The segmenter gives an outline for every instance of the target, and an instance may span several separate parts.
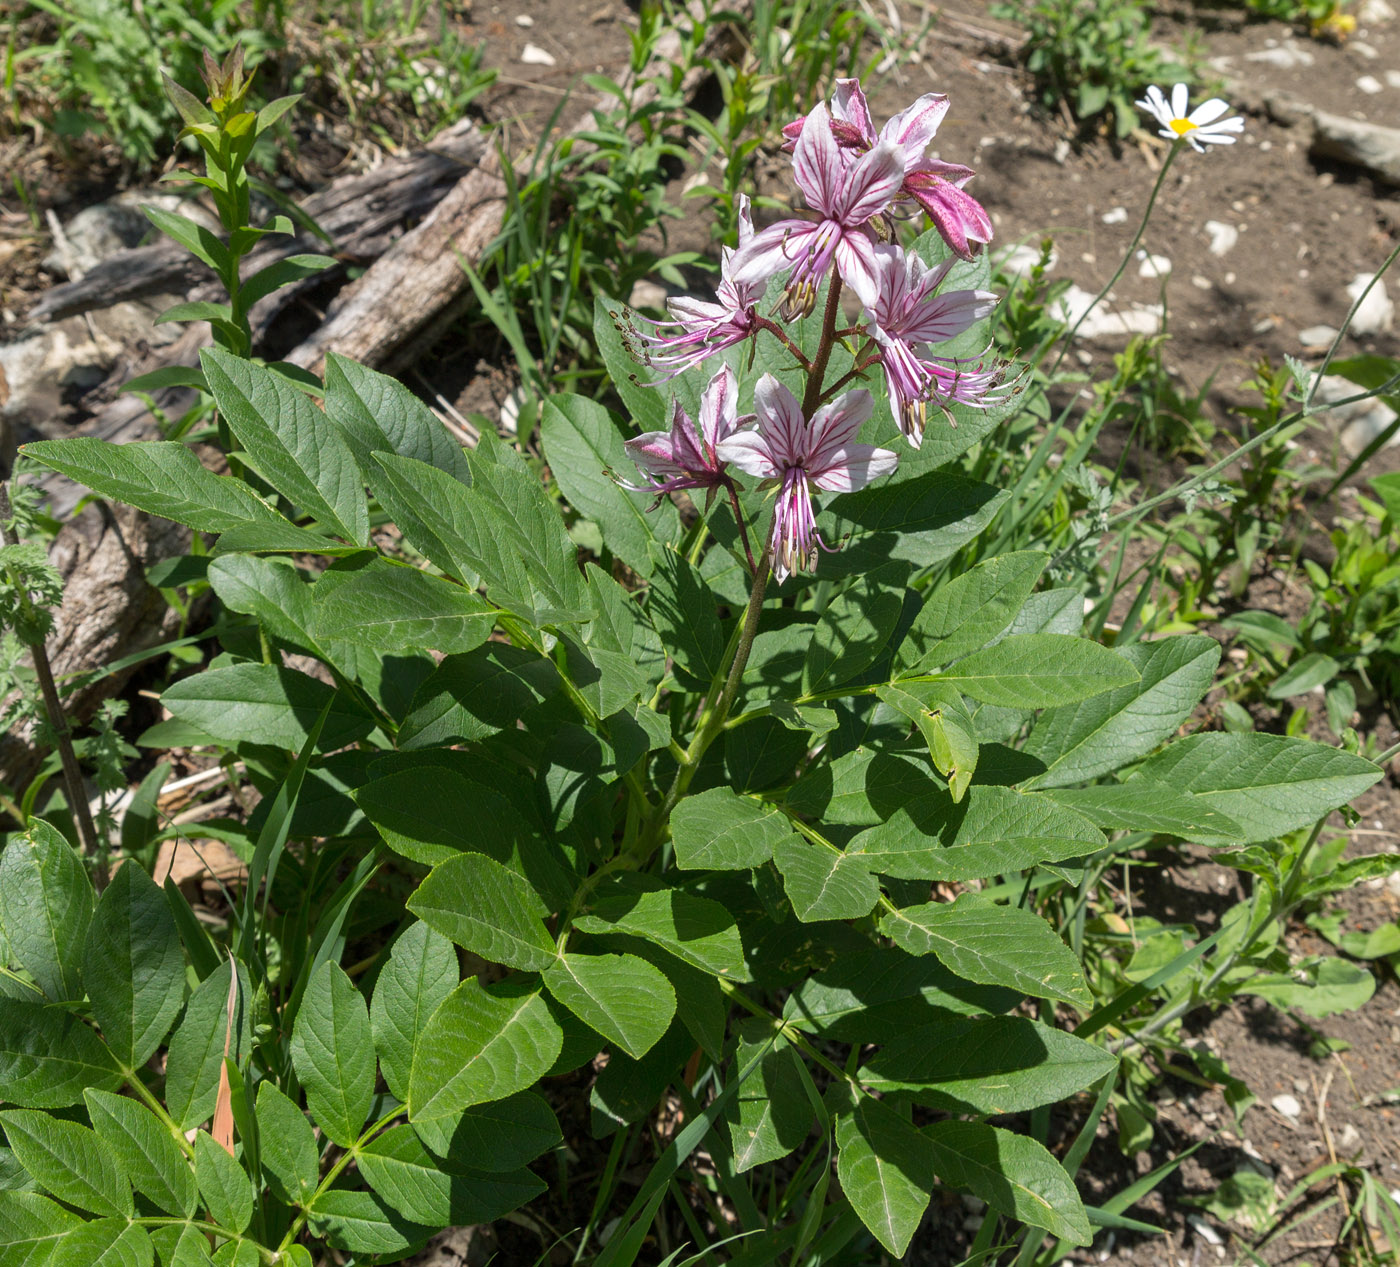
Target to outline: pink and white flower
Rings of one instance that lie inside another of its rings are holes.
[[[931,269],[916,255],[888,245],[876,248],[878,291],[869,307],[869,333],[878,346],[892,408],[901,429],[915,449],[920,446],[930,402],[944,408],[951,400],[981,408],[991,403],[987,395],[1000,380],[997,371],[962,370],[962,359],[934,357],[929,346],[952,339],[992,312],[998,299],[993,292],[970,290],[938,291],[954,263],[951,259]]]
[[[647,481],[643,486],[617,480],[621,486],[632,491],[655,492],[657,505],[663,496],[676,490],[702,488],[713,490],[726,483],[725,462],[717,453],[718,445],[733,433],[741,421],[737,414],[737,383],[733,370],[726,366],[713,376],[701,396],[699,431],[679,401],[674,402],[672,424],[670,430],[646,433],[625,442],[625,447]]]
[[[900,147],[905,174],[897,196],[919,204],[950,248],[963,259],[970,259],[976,247],[991,241],[994,229],[984,207],[962,188],[976,174],[970,168],[925,156],[950,103],[946,94],[927,93],[876,131],[865,97],[856,79],[839,79],[831,102],[833,135],[839,146],[864,153],[885,142]],[[798,119],[784,127],[785,149],[794,146],[805,129],[805,119]]]
[[[784,220],[758,233],[735,257],[733,277],[737,284],[746,286],[760,283],[791,267],[783,309],[786,319],[809,313],[814,305],[818,287],[833,266],[864,302],[874,294],[874,240],[868,223],[886,210],[904,178],[903,152],[897,143],[883,141],[859,156],[843,153],[834,136],[826,105],[819,103],[808,115],[794,150],[794,176],[810,207],[820,215],[820,221]]]
[[[873,400],[866,390],[849,391],[816,411],[808,423],[795,396],[771,374],[765,374],[755,388],[756,425],[738,431],[716,445],[717,455],[747,473],[779,484],[770,542],[774,575],[780,583],[796,570],[815,568],[817,548],[832,550],[817,531],[811,489],[841,493],[854,491],[895,470],[899,459],[893,452],[853,441],[860,427],[873,412]]]
[[[632,323],[623,332],[630,352],[647,367],[661,371],[657,383],[672,378],[718,353],[749,338],[755,331],[755,309],[767,286],[763,279],[741,284],[733,277],[734,260],[754,236],[749,197],[740,194],[738,203],[739,231],[738,248],[722,247],[721,273],[714,303],[682,296],[667,302],[672,321],[640,320],[651,329],[645,332]]]

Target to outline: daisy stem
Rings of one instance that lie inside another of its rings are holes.
[[[840,310],[841,278],[833,272],[824,317],[821,340],[816,355],[813,359],[802,404],[803,415],[809,422],[818,408],[822,398],[822,387],[825,374],[835,340],[837,318]]]
[[[1098,306],[1121,277],[1142,239],[1167,175],[1179,151],[1183,148],[1184,142],[1179,139],[1171,148],[1155,182],[1138,228],[1111,278],[1096,295],[1065,335],[1059,354],[1046,377],[1053,380],[1055,374],[1073,344],[1074,337],[1091,312]]]

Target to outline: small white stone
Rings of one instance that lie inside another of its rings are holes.
[[[1283,69],[1293,69],[1299,67],[1311,66],[1315,60],[1313,54],[1307,50],[1296,46],[1269,48],[1244,55],[1246,60],[1268,64]]]
[[[1361,1145],[1361,1135],[1355,1126],[1351,1123],[1346,1123],[1341,1131],[1338,1142],[1341,1148],[1346,1151],[1350,1151]]]
[[[1194,274],[1191,279],[1192,285],[1201,290],[1206,291],[1210,291],[1213,287],[1214,283],[1209,279],[1199,274]]]
[[[1259,335],[1267,334],[1275,328],[1276,324],[1274,318],[1265,318],[1253,324],[1252,332]]]
[[[1394,303],[1387,295],[1384,280],[1377,280],[1353,316],[1349,329],[1354,335],[1369,335],[1390,331],[1393,325]],[[1347,287],[1348,298],[1355,302],[1372,280],[1373,274],[1359,273]]]
[[[526,43],[519,58],[522,63],[533,65],[552,66],[556,65],[556,58],[546,50],[532,43]]]
[[[503,402],[500,411],[500,425],[503,432],[508,435],[513,436],[517,434],[522,401],[525,389],[521,387],[511,392]]]
[[[1301,1105],[1293,1095],[1283,1094],[1273,1098],[1271,1102],[1274,1109],[1287,1119],[1296,1121],[1301,1113]]]
[[[1234,285],[1237,279],[1236,274],[1232,271],[1228,271],[1223,276],[1223,281],[1225,285],[1230,286]]]
[[[1149,255],[1144,252],[1140,252],[1141,260],[1138,271],[1139,277],[1150,278],[1156,278],[1168,276],[1172,269],[1172,261],[1167,257],[1160,255]]]
[[[534,18],[527,14],[521,14],[516,16],[515,23],[518,27],[528,28],[534,26]]]
[[[1038,247],[1023,243],[1011,248],[998,262],[998,267],[1003,271],[1015,277],[1027,277],[1040,260],[1041,253]],[[1058,256],[1052,251],[1047,267],[1047,271],[1052,270],[1057,262]]]
[[[1348,45],[1349,49],[1366,60],[1373,60],[1379,56],[1379,51],[1367,42],[1353,39]]]
[[[635,309],[644,308],[664,308],[668,294],[665,288],[657,283],[641,280],[635,284],[628,300],[629,306]]]
[[[1102,222],[1106,225],[1114,225],[1124,223],[1128,217],[1128,213],[1125,207],[1120,206],[1112,209],[1101,216]]]
[[[1336,337],[1337,333],[1336,329],[1326,325],[1315,325],[1299,332],[1299,341],[1305,347],[1327,347]]]
[[[1389,69],[1383,72],[1383,76],[1385,83],[1392,88],[1400,88],[1400,70]]]
[[[1223,256],[1238,243],[1239,231],[1234,225],[1214,220],[1208,220],[1204,226],[1205,230],[1210,237],[1209,250],[1213,255]]]
[[[1187,1216],[1187,1221],[1192,1228],[1204,1241],[1213,1246],[1217,1246],[1223,1243],[1222,1239],[1217,1232],[1206,1223],[1200,1216],[1193,1214]]]
[[[1357,78],[1355,85],[1358,90],[1365,93],[1374,95],[1383,91],[1383,84],[1371,75],[1365,75]]]

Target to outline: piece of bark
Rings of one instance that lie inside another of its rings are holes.
[[[266,238],[244,263],[243,277],[250,277],[264,265],[291,254],[334,251],[347,262],[364,262],[384,253],[404,223],[424,216],[486,152],[487,142],[481,127],[465,118],[441,133],[426,147],[386,161],[370,172],[340,177],[300,205],[332,238],[333,248],[305,229],[292,236],[276,235]],[[214,280],[212,272],[176,243],[164,239],[157,243],[117,253],[78,279],[46,290],[27,315],[30,322],[50,321],[152,294],[185,293]]]
[[[50,551],[50,559],[65,580],[64,598],[46,646],[61,691],[69,675],[92,670],[171,639],[178,634],[181,618],[145,580],[146,567],[189,550],[190,530],[167,520],[152,518],[124,504],[93,503],[65,525]],[[0,737],[0,779],[17,797],[36,772],[42,759],[26,727],[16,727]],[[135,666],[81,685],[64,698],[69,721],[80,726],[89,722],[102,701],[119,693],[134,671]]]
[[[461,261],[476,266],[483,248],[499,234],[505,213],[505,187],[494,155],[486,156],[439,205],[432,215],[388,250],[358,279],[338,294],[325,323],[286,359],[320,375],[328,351],[390,370],[402,369],[459,313],[469,299],[469,282]],[[696,63],[682,80],[682,90],[690,99],[708,76],[707,61],[730,56],[739,46],[733,26],[720,23],[708,32]],[[671,29],[657,41],[651,65],[664,65],[680,58],[681,35]],[[638,109],[656,98],[658,89],[647,80],[634,87],[636,77],[630,72],[623,78],[622,90]],[[596,108],[606,111],[616,105],[616,97],[604,95]],[[571,129],[577,134],[596,126],[591,116]],[[689,10],[693,21],[702,19],[700,0],[693,0]]]

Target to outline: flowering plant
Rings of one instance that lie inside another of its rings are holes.
[[[1246,846],[1312,823],[1381,777],[1363,759],[1282,735],[1178,733],[1213,680],[1220,647],[1200,635],[1110,647],[1082,636],[1083,595],[1046,582],[1047,552],[1030,548],[964,565],[965,549],[1001,513],[1009,494],[953,468],[1010,410],[1015,377],[988,359],[987,218],[964,188],[970,174],[924,153],[947,103],[931,94],[875,132],[859,86],[848,80],[792,129],[795,178],[816,217],[744,232],[725,260],[717,301],[677,301],[667,322],[648,323],[600,297],[595,334],[631,423],[577,394],[545,402],[540,439],[574,531],[521,454],[488,432],[469,453],[397,382],[332,354],[318,407],[298,384],[225,348],[204,353],[205,381],[257,484],[207,471],[182,444],[76,440],[27,445],[29,454],[93,488],[216,538],[179,567],[223,602],[222,654],[162,694],[169,717],[143,739],[234,755],[266,796],[251,822],[222,828],[247,863],[247,883],[216,935],[129,857],[99,898],[60,830],[40,820],[0,855],[6,991],[0,1014],[3,1236],[48,1260],[301,1266],[328,1247],[367,1263],[404,1258],[444,1225],[488,1221],[540,1196],[584,1128],[616,1142],[607,1173],[655,1136],[649,1172],[630,1201],[587,1192],[575,1260],[620,1267],[636,1261],[667,1192],[707,1205],[687,1226],[713,1239],[765,1227],[790,1262],[906,1253],[938,1189],[971,1191],[990,1206],[973,1258],[1016,1236],[1087,1244],[1109,1215],[1085,1207],[1073,1179],[1118,1077],[1113,1048],[1144,1024],[1141,987],[1096,999],[1075,947],[1040,913],[1046,888],[1079,886],[1094,862],[1170,840]],[[1096,1106],[1074,1146],[1053,1152],[1028,1113],[1092,1089]],[[902,220],[929,211],[935,228],[902,244]]]

